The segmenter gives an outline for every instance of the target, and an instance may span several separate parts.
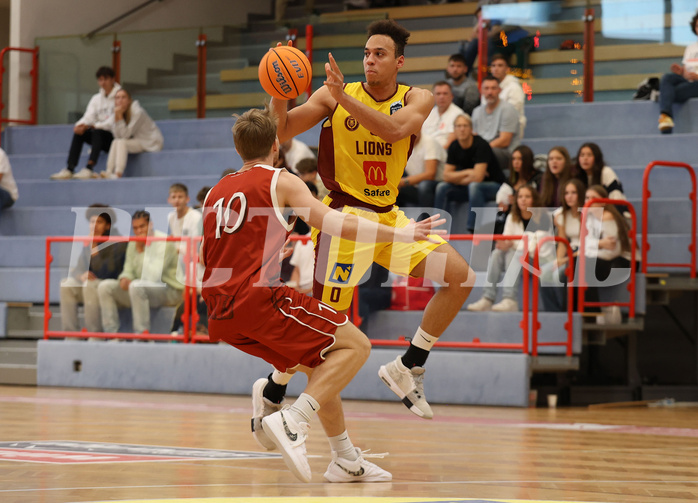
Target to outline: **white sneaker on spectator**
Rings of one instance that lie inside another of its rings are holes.
[[[392,480],[391,473],[366,460],[363,456],[370,457],[383,457],[383,455],[376,454],[372,455],[367,452],[363,452],[358,448],[355,449],[359,458],[353,461],[338,457],[337,452],[332,452],[332,460],[323,477],[328,481],[334,483],[361,482],[388,482]]]
[[[475,302],[467,306],[466,310],[473,311],[490,311],[493,305],[493,301],[483,296],[482,298]]]
[[[279,449],[287,466],[296,477],[305,482],[310,482],[312,474],[308,463],[306,447],[305,443],[308,435],[309,424],[305,422],[298,422],[291,416],[288,404],[280,410],[262,419],[262,426],[267,435]]]
[[[72,178],[77,179],[85,180],[88,179],[98,178],[98,175],[92,171],[93,170],[86,168],[81,169],[78,173],[72,175]]]
[[[492,311],[501,312],[519,312],[519,307],[517,302],[513,299],[508,298],[504,298],[498,303],[492,306]]]
[[[263,392],[265,387],[268,382],[268,378],[260,378],[254,384],[252,390],[252,401],[253,413],[251,421],[251,430],[254,438],[260,446],[268,450],[273,450],[277,447],[265,432],[262,426],[262,419],[282,409],[283,404],[275,404],[263,396]]]
[[[596,322],[601,325],[610,324],[618,324],[622,323],[622,314],[619,306],[610,306],[602,308],[602,314],[596,317]]]
[[[116,174],[111,172],[104,171],[100,173],[100,175],[101,177],[107,179],[116,179],[120,178]]]
[[[433,419],[433,413],[431,408],[424,397],[423,382],[425,370],[423,367],[414,367],[411,369],[407,369],[402,362],[400,355],[393,361],[380,367],[378,374],[383,381],[402,401],[405,406],[412,412],[420,417],[427,419]]]
[[[50,179],[55,180],[63,180],[72,179],[73,177],[73,172],[66,168],[62,168],[59,172],[50,175]]]

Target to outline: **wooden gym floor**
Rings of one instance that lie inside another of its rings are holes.
[[[407,497],[414,501],[471,499],[490,502],[507,500],[598,502],[682,502],[698,500],[698,407],[587,410],[582,408],[526,409],[449,406],[434,406],[435,420],[422,421],[397,402],[345,402],[348,428],[354,444],[375,453],[390,452],[384,459],[371,460],[393,473],[393,482],[380,484],[324,484],[322,476],[330,460],[328,443],[317,420],[313,422],[308,443],[313,479],[309,485],[296,480],[279,457],[264,456],[249,432],[250,397],[191,394],[0,386],[0,503],[56,503],[134,500],[245,501],[307,501],[346,502],[354,500],[395,502]]]

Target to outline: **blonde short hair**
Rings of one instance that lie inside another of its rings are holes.
[[[232,129],[234,142],[235,146],[243,161],[247,161],[262,158],[267,156],[271,150],[277,137],[277,129],[276,118],[273,112],[267,106],[263,109],[250,109],[238,117]]]

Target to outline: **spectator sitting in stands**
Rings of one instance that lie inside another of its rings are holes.
[[[525,145],[520,145],[513,151],[509,169],[509,178],[508,182],[502,184],[496,196],[496,201],[504,201],[499,206],[500,211],[508,212],[510,207],[514,202],[514,192],[524,185],[529,185],[538,190],[542,179],[543,173],[535,168],[534,163],[534,155],[531,149]]]
[[[658,127],[663,134],[670,134],[674,128],[673,113],[673,103],[683,103],[689,99],[698,97],[698,42],[694,42],[686,47],[681,65],[675,63],[671,65],[671,72],[664,75],[660,82],[660,93],[659,97],[660,113]],[[698,13],[696,13],[690,21],[690,30],[698,36]]]
[[[282,156],[285,161],[284,167],[293,173],[297,174],[296,166],[303,159],[316,159],[316,156],[310,148],[303,142],[295,138],[292,138],[281,144],[280,157]]]
[[[17,185],[13,175],[10,163],[5,151],[0,148],[0,215],[3,210],[12,206],[19,196]]]
[[[588,212],[586,220],[587,235],[585,239],[585,279],[587,286],[585,297],[585,302],[599,302],[599,288],[595,283],[606,280],[614,267],[630,269],[630,261],[622,255],[629,255],[631,248],[627,224],[624,218],[618,211],[615,206],[601,203],[593,203]],[[620,309],[617,305],[601,308],[602,314],[595,320],[600,324],[616,324],[622,321]],[[601,185],[593,185],[587,189],[585,202],[595,199],[608,198],[608,193]],[[599,308],[591,308],[592,312]]]
[[[298,175],[303,181],[312,183],[314,186],[318,194],[318,198],[322,201],[329,192],[324,185],[318,173],[318,165],[317,160],[314,156],[313,158],[305,158],[300,160],[296,165],[296,171]]]
[[[489,74],[483,79],[481,87],[484,103],[475,108],[472,119],[474,133],[480,136],[490,144],[500,167],[508,167],[513,150],[519,145],[520,137],[519,115],[515,108],[510,104],[501,100],[499,96],[501,91],[498,80]]]
[[[542,207],[555,208],[562,206],[562,200],[560,188],[573,176],[573,170],[570,157],[566,148],[561,146],[555,146],[549,150],[548,155],[546,169],[542,177],[539,189],[541,196]]]
[[[54,180],[61,180],[74,178],[79,179],[89,179],[97,177],[93,170],[98,160],[101,151],[109,152],[113,137],[112,133],[115,95],[120,88],[119,84],[115,82],[113,70],[109,67],[103,66],[97,70],[96,77],[101,90],[90,99],[85,114],[74,126],[74,132],[66,167],[49,177]],[[84,142],[91,145],[89,159],[85,168],[74,174],[75,169],[78,164]]]
[[[435,104],[429,115],[425,120],[422,126],[421,133],[433,137],[446,151],[455,137],[454,132],[454,121],[456,117],[463,114],[463,110],[453,103],[453,93],[451,89],[451,85],[445,81],[438,81],[433,86],[433,91]]]
[[[175,183],[169,188],[168,203],[175,209],[167,215],[170,236],[184,238],[201,236],[203,231],[202,213],[188,206],[190,199],[188,195],[188,189],[185,184]],[[178,278],[182,283],[186,278],[184,271],[187,264],[185,259],[189,240],[183,239],[177,246],[178,253],[180,258],[179,265]],[[185,297],[183,291],[182,301],[178,307],[171,329],[171,333],[178,332],[183,326],[181,317],[184,313],[184,305]],[[197,263],[190,272],[196,280],[198,293],[200,292],[204,269],[203,265]],[[205,312],[203,301],[199,295],[201,306],[197,309],[199,313]],[[198,241],[194,246],[199,247]]]
[[[98,285],[98,293],[102,317],[102,324],[105,332],[112,333],[118,332],[120,324],[118,312],[118,307],[132,307],[133,328],[136,333],[150,332],[150,307],[175,306],[181,302],[183,286],[176,278],[178,258],[176,247],[164,240],[148,240],[128,242],[123,270],[117,279],[105,279]],[[164,233],[154,230],[147,210],[138,210],[132,217],[133,234],[138,237],[167,237]]]
[[[597,144],[589,142],[582,145],[579,149],[575,168],[577,177],[587,186],[598,185],[602,185],[609,194],[610,199],[626,199],[624,194],[622,185],[613,169],[605,165],[603,155],[601,150]]]
[[[476,80],[468,78],[469,69],[462,54],[454,54],[449,57],[448,65],[446,71],[448,77],[446,80],[451,86],[453,97],[453,103],[470,116],[474,108],[480,104],[480,94]]]
[[[517,65],[523,69],[528,67],[527,56],[533,44],[529,33],[519,25],[502,25],[502,20],[492,19],[486,22],[488,33],[488,52],[489,60],[486,65],[484,61],[478,64],[488,67],[494,54],[505,52],[517,54]],[[463,55],[467,65],[471,69],[475,68],[474,63],[478,55],[479,48],[478,27],[482,19],[482,6],[497,3],[515,3],[517,0],[481,0],[475,13],[476,21],[472,38],[468,41],[461,42],[459,52]]]
[[[60,296],[60,306],[62,330],[75,332],[80,330],[78,319],[78,303],[84,303],[84,312],[87,331],[92,332],[102,332],[102,322],[98,292],[98,285],[104,280],[117,278],[123,269],[127,244],[126,242],[110,243],[102,241],[93,241],[85,244],[76,264],[69,272],[69,276],[61,281]],[[86,217],[89,223],[89,237],[104,237],[118,234],[110,230],[115,220],[114,212],[103,204],[93,204],[86,209]]]
[[[484,289],[482,298],[467,307],[468,311],[519,311],[516,288],[521,276],[521,266],[519,260],[524,253],[523,240],[514,241],[510,240],[496,240],[495,249],[491,253],[488,269],[488,283]],[[507,217],[503,232],[503,236],[528,235],[528,249],[531,260],[536,247],[538,239],[551,233],[552,229],[552,223],[546,211],[541,207],[539,194],[533,187],[526,185],[516,191],[516,203]],[[503,273],[502,299],[499,303],[494,304],[497,294],[497,286]],[[515,266],[510,268],[513,259]],[[531,211],[532,208],[540,208],[537,210]]]
[[[418,206],[431,209],[434,205],[435,189],[437,184],[443,180],[443,172],[447,154],[434,138],[428,135],[423,135],[421,131],[417,133],[414,146],[405,168],[405,173],[398,186],[399,192],[396,202],[397,206]]]
[[[301,241],[295,241],[293,247],[293,253],[290,259],[290,263],[293,268],[290,279],[286,284],[298,291],[312,296],[314,265],[315,254],[312,239],[305,242]],[[312,182],[306,181],[306,185],[316,199],[320,199],[317,187]],[[305,235],[310,237],[310,231]]]
[[[198,192],[196,197],[197,203],[197,205],[193,207],[195,208],[193,209],[199,210],[203,205],[206,197],[211,188],[210,186],[203,186]]]
[[[164,141],[162,134],[158,127],[136,100],[132,100],[129,92],[122,88],[116,92],[115,97],[113,133],[114,138],[110,146],[106,170],[101,173],[102,178],[119,179],[123,174],[126,166],[128,154],[139,153],[144,151],[153,152],[162,150]]]
[[[462,114],[455,121],[456,140],[449,147],[443,176],[444,180],[437,185],[435,197],[435,207],[446,211],[450,201],[469,202],[471,209],[484,207],[486,202],[495,200],[496,193],[505,178],[497,163],[490,146],[483,138],[473,135],[472,121],[469,116]],[[467,231],[473,233],[475,226],[476,214],[470,210],[467,225]]]
[[[567,247],[561,244],[557,244],[557,262],[550,263],[553,267],[551,272],[541,277],[544,282],[541,286],[540,293],[543,309],[547,311],[565,311],[567,307],[567,279],[565,274],[568,267],[576,268],[576,258],[578,253],[581,222],[580,210],[583,205],[582,200],[585,196],[585,186],[578,178],[570,178],[562,188],[563,192],[561,199],[563,205],[552,214],[556,230],[556,235],[568,241],[573,252],[572,263],[568,263]]]
[[[519,79],[510,73],[510,66],[507,57],[502,54],[495,54],[492,58],[491,67],[490,65],[492,75],[498,80],[500,89],[499,99],[510,104],[516,109],[519,116],[519,137],[523,139],[525,127],[527,122],[524,111],[525,97],[522,85]]]
[[[170,235],[174,237],[181,237],[186,238],[200,236],[202,235],[202,213],[187,206],[190,200],[188,193],[188,189],[186,185],[179,183],[173,183],[169,190],[168,203],[175,209],[168,214],[168,224]],[[186,239],[177,244],[178,252],[182,258],[184,257],[188,245]]]

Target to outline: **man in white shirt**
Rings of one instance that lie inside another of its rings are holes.
[[[659,101],[660,107],[660,114],[658,127],[663,134],[670,134],[674,126],[672,109],[674,103],[683,103],[689,99],[698,97],[698,41],[686,47],[681,65],[675,63],[671,65],[671,72],[664,75],[661,80]],[[691,31],[698,36],[698,12],[690,21]]]
[[[525,95],[522,85],[519,79],[509,73],[510,67],[507,58],[501,54],[496,54],[492,57],[491,70],[492,75],[498,80],[500,88],[499,99],[513,105],[519,115],[520,137],[522,139],[527,120],[524,113]]]
[[[435,104],[431,112],[423,124],[421,130],[422,134],[431,136],[446,150],[455,137],[454,133],[453,124],[456,117],[464,113],[462,109],[457,106],[453,103],[453,94],[450,83],[444,81],[438,81],[433,86],[433,92]]]
[[[434,206],[435,189],[438,182],[443,181],[443,172],[446,159],[446,152],[435,139],[420,132],[417,136],[412,152],[405,168],[405,173],[398,186],[399,192],[396,203],[399,206],[411,206],[416,205],[425,208],[430,208]]]
[[[308,145],[297,139],[293,138],[281,144],[281,152],[283,155],[283,159],[285,162],[284,166],[292,172],[297,174],[296,166],[302,159],[316,159],[315,155]]]
[[[188,206],[190,199],[186,185],[179,183],[174,183],[169,190],[168,203],[175,209],[168,214],[168,224],[171,236],[184,238],[202,236],[202,214],[198,211],[193,209]],[[179,255],[184,258],[187,247],[187,240],[185,239],[178,244]]]
[[[474,133],[486,140],[492,149],[502,171],[508,170],[512,152],[519,144],[519,117],[515,108],[510,104],[501,100],[499,83],[496,78],[490,75],[484,78],[481,85],[481,89],[485,103],[480,105],[474,110],[472,118],[472,125]]]
[[[97,70],[96,77],[101,90],[90,99],[85,114],[74,126],[74,133],[67,161],[67,166],[49,177],[54,180],[62,180],[74,178],[79,179],[89,179],[98,177],[93,170],[99,158],[101,151],[108,152],[113,138],[112,131],[113,127],[114,101],[116,93],[121,87],[115,80],[114,71],[109,67],[104,66]],[[79,161],[84,142],[92,146],[86,167],[74,174],[75,169]]]
[[[11,207],[18,198],[19,197],[16,183],[13,176],[9,160],[4,150],[0,149],[0,213],[5,209]]]

